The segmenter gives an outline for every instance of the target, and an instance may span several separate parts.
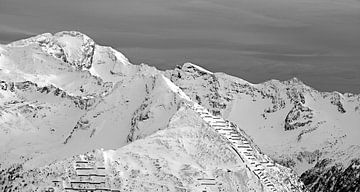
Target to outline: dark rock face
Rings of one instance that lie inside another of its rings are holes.
[[[330,95],[330,100],[331,104],[332,104],[337,107],[337,110],[341,113],[346,113],[346,111],[343,105],[342,100],[342,99],[339,93],[335,92]]]
[[[11,92],[15,92],[15,91],[28,93],[31,92],[37,92],[45,94],[52,94],[59,97],[68,99],[72,101],[73,101],[74,105],[79,108],[83,110],[86,110],[95,104],[96,100],[96,98],[91,97],[73,96],[69,94],[65,91],[52,85],[42,87],[38,85],[35,83],[29,81],[19,82],[8,82],[0,80],[0,88],[5,91],[7,90]]]
[[[17,179],[20,179],[21,177],[22,166],[17,164],[5,169],[1,169],[1,164],[0,167],[0,190],[6,192],[8,192],[12,191],[13,188],[14,192],[17,188],[18,187],[11,184],[10,184],[11,182]],[[20,185],[19,187],[21,187]]]
[[[294,106],[287,115],[285,119],[285,127],[284,125],[285,131],[296,129],[300,127],[302,127],[312,122],[313,115],[312,110],[308,107],[301,105],[303,104],[298,103],[294,105]]]
[[[353,159],[348,167],[344,167],[338,164],[333,165],[329,165],[331,162],[331,160],[325,159],[316,164],[315,167],[307,171],[301,175],[301,179],[310,191],[315,192],[360,192],[360,159]]]
[[[168,78],[177,85],[190,97],[195,101],[205,106],[215,115],[221,115],[223,109],[224,110],[231,99],[225,95],[222,95],[220,89],[221,87],[219,79],[216,75],[200,69],[191,64],[184,64],[181,68],[180,66],[173,71],[168,71]],[[196,86],[190,86],[187,84],[183,84],[183,82],[189,82],[191,81],[195,82],[199,82],[202,84],[198,84],[198,87],[194,88]]]

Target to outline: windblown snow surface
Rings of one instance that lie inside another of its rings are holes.
[[[79,32],[67,31],[53,34],[48,33],[0,46],[0,191],[200,191],[308,191],[358,191],[359,174],[360,96],[351,94],[331,93],[321,93],[305,85],[297,79],[282,82],[274,80],[260,84],[252,84],[244,80],[221,73],[213,73],[189,62],[170,71],[160,71],[146,64],[132,65],[125,56],[110,47],[97,45],[91,38]]]

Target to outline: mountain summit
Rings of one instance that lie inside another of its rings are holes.
[[[295,78],[284,82],[273,80],[260,84],[253,84],[239,78],[220,73],[214,73],[194,64],[187,63],[172,70],[162,71],[144,64],[134,65],[121,53],[109,47],[98,45],[89,37],[79,32],[70,31],[53,34],[48,33],[0,46],[0,187],[2,191],[199,191],[304,191],[357,190],[359,146],[359,137],[360,95],[318,92]]]

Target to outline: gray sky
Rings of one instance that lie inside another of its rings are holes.
[[[162,69],[169,69],[185,62],[192,62],[214,71],[221,71],[247,80],[256,83],[271,79],[277,79],[284,80],[296,76],[308,84],[320,90],[360,93],[360,0],[354,0],[0,0],[0,42],[4,43],[45,32],[56,32],[64,30],[77,30],[87,34],[100,44],[109,45],[121,51],[134,63],[147,63]]]

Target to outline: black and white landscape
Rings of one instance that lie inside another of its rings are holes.
[[[113,48],[96,44],[91,38],[79,32],[66,31],[53,34],[48,33],[0,46],[0,170],[0,191],[199,191],[359,191],[360,159],[360,95],[335,92],[319,92],[295,78],[285,81],[271,80],[257,85],[240,78],[221,73],[214,73],[194,64],[186,63],[171,70],[162,71],[145,64],[133,65],[124,55]]]
[[[0,192],[360,192],[360,0],[355,0],[0,0]]]

